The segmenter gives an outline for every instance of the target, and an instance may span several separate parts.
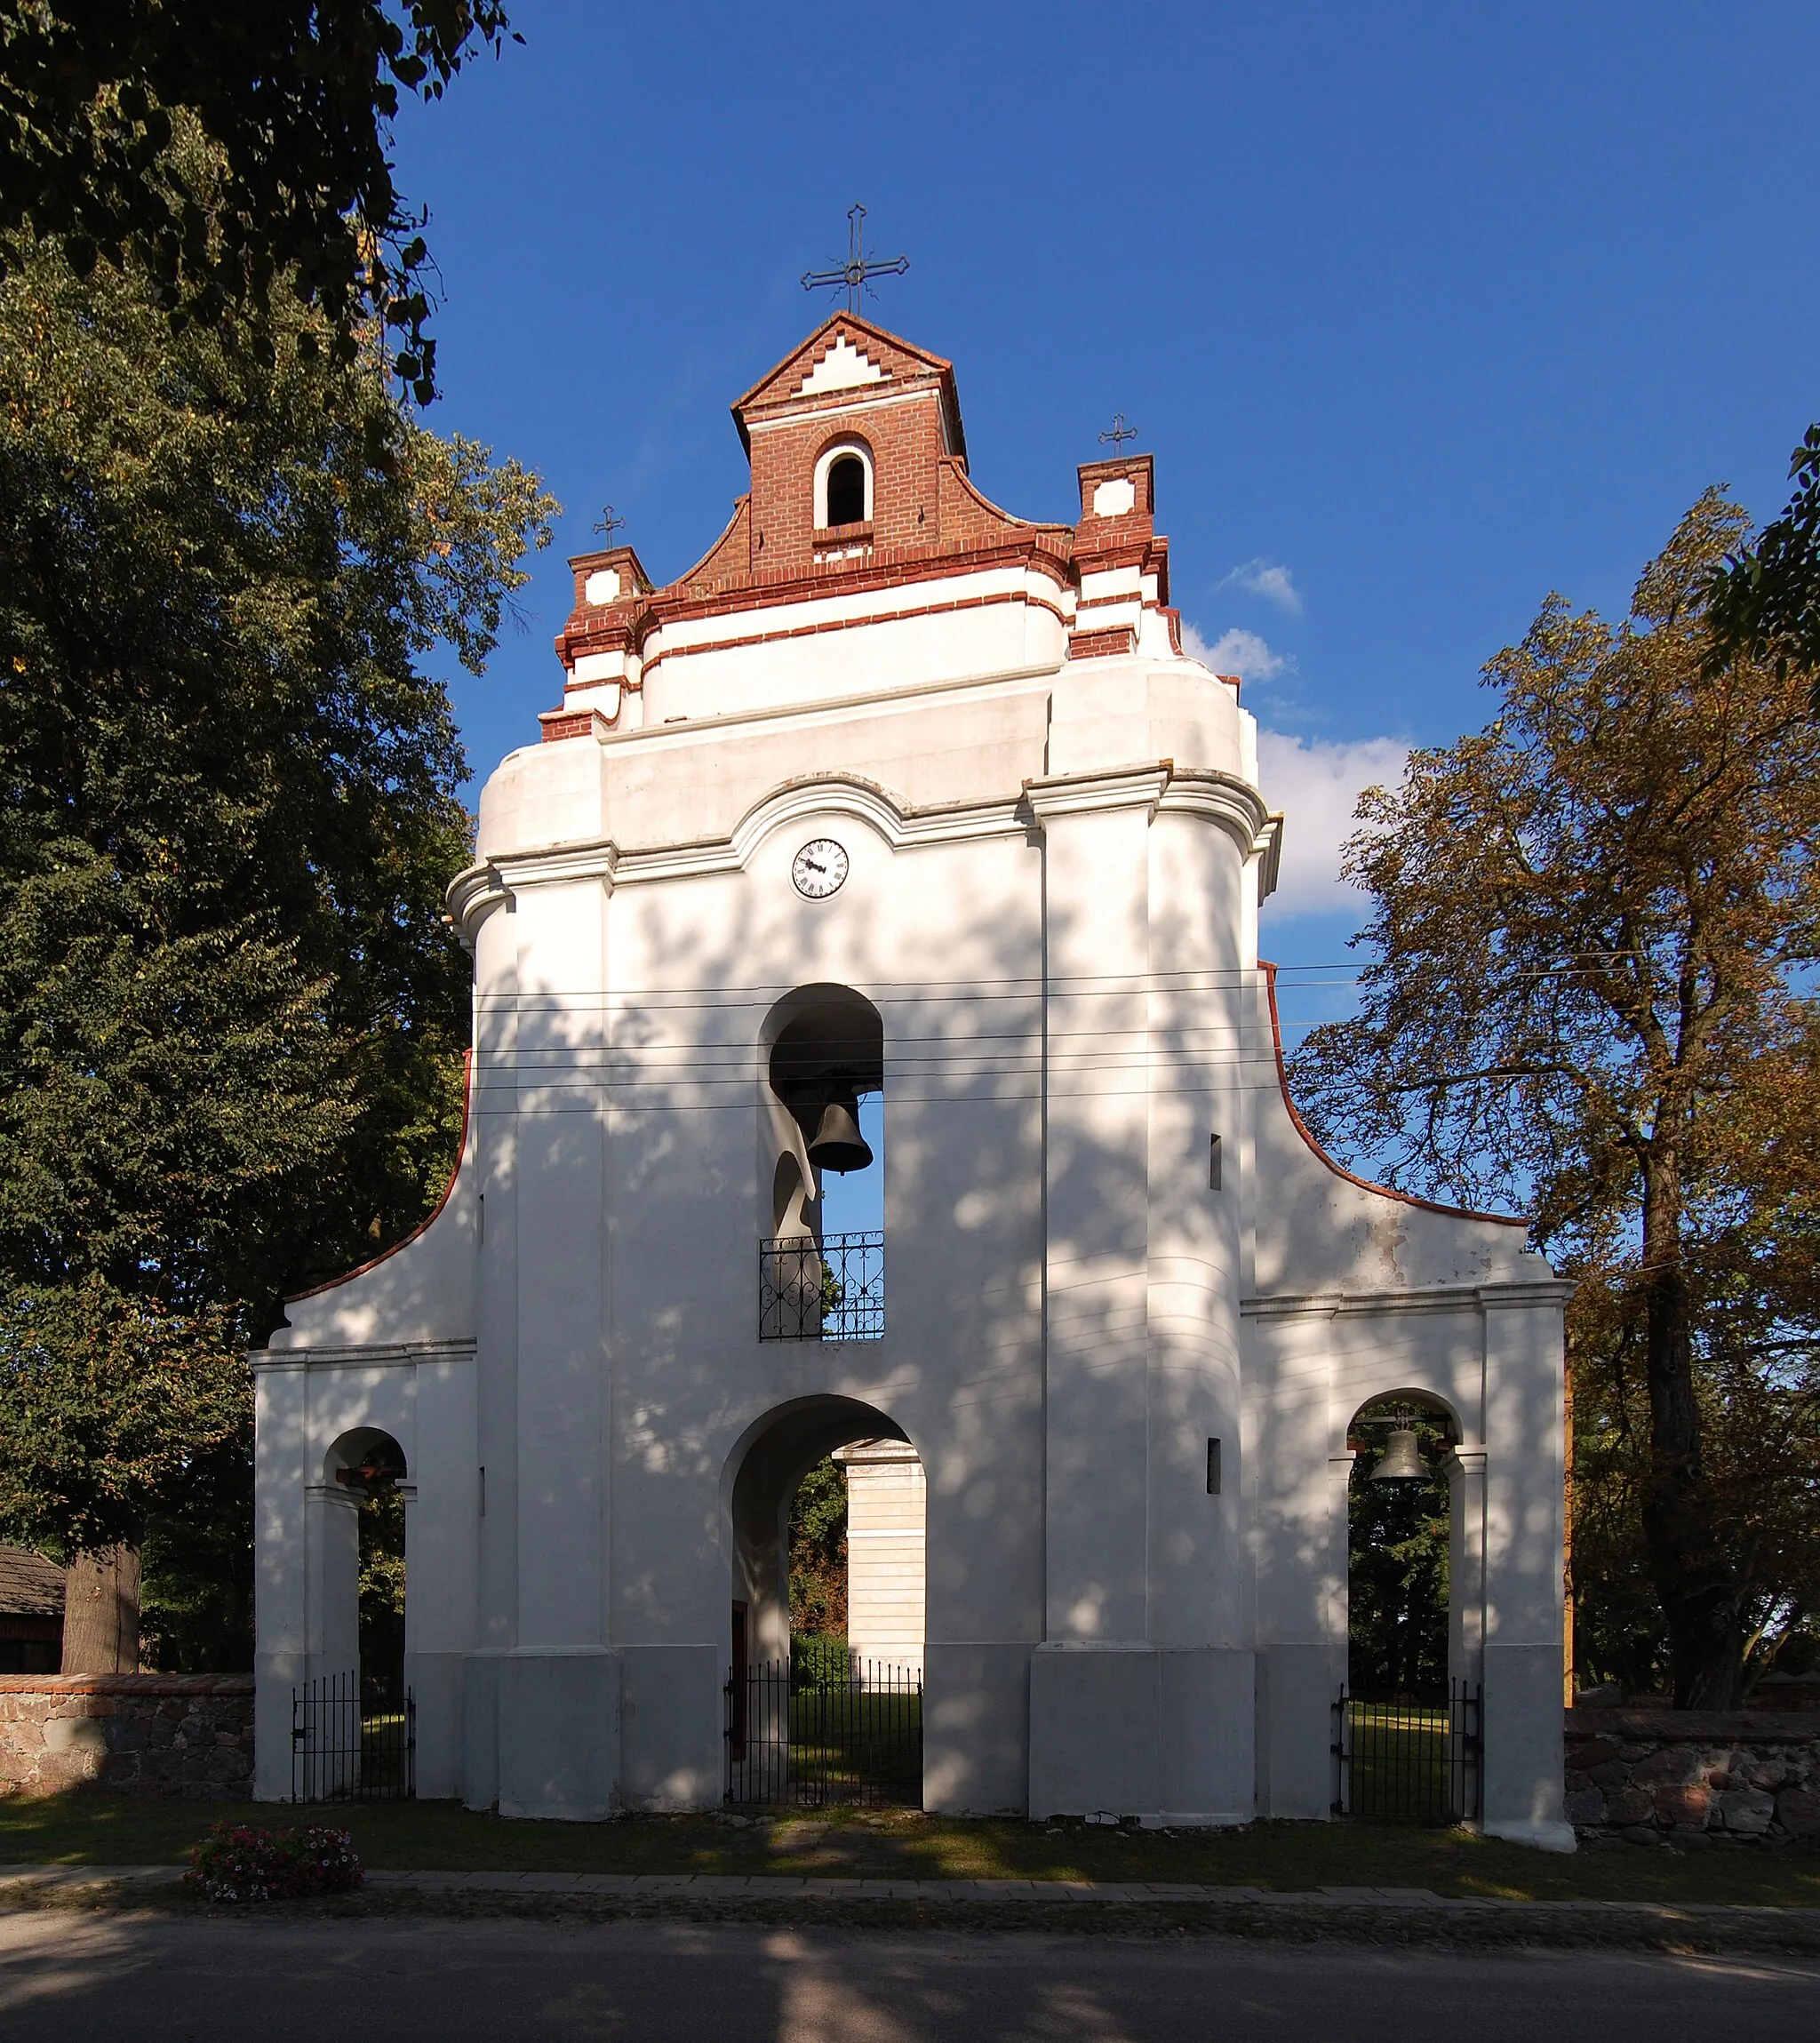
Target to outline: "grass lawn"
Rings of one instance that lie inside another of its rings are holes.
[[[1386,1824],[1259,1823],[1242,1832],[1163,1834],[1058,1823],[1042,1826],[1010,1819],[958,1820],[905,1811],[826,1811],[734,1824],[717,1816],[632,1818],[603,1825],[509,1822],[435,1800],[331,1808],[147,1801],[85,1791],[53,1798],[0,1800],[0,1863],[175,1863],[211,1822],[221,1818],[269,1825],[315,1820],[348,1827],[364,1862],[383,1869],[753,1873],[954,1878],[1000,1877],[1188,1881],[1304,1891],[1325,1886],[1421,1887],[1446,1895],[1545,1899],[1595,1898],[1820,1906],[1820,1851],[1673,1850],[1616,1847],[1559,1856],[1451,1831]]]

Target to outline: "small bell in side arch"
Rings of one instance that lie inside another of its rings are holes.
[[[865,1169],[874,1161],[874,1154],[858,1127],[858,1095],[850,1089],[836,1092],[824,1108],[808,1153],[811,1162],[820,1169],[842,1174]]]
[[[1428,1473],[1420,1456],[1417,1435],[1412,1426],[1400,1425],[1390,1432],[1384,1456],[1369,1480],[1376,1481],[1425,1479]]]

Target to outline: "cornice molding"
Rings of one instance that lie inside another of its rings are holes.
[[[448,893],[452,915],[469,946],[482,921],[522,887],[598,878],[610,890],[744,871],[770,834],[816,816],[845,815],[867,825],[893,851],[943,844],[1027,837],[1057,816],[1141,808],[1148,818],[1172,811],[1213,822],[1226,830],[1249,855],[1269,822],[1257,792],[1233,776],[1209,771],[1175,772],[1169,762],[1151,765],[1028,781],[1017,797],[919,808],[904,802],[878,783],[843,771],[805,776],[776,787],[749,807],[728,836],[624,850],[611,838],[501,852],[458,876]]]
[[[1028,824],[1020,800],[917,809],[899,802],[881,785],[848,773],[804,776],[773,790],[747,810],[728,838],[625,854],[619,860],[615,881],[618,887],[745,870],[764,841],[773,833],[810,818],[832,814],[850,816],[871,826],[892,850],[1027,834]]]
[[[471,952],[480,926],[493,911],[509,903],[511,896],[496,867],[490,861],[468,867],[456,876],[445,891],[451,919],[463,945]]]
[[[1172,775],[1172,762],[1164,761],[1096,772],[1033,778],[1024,782],[1024,794],[1034,817],[1044,827],[1056,817],[1142,808],[1147,818],[1153,817]]]
[[[417,1342],[302,1345],[281,1349],[249,1350],[247,1360],[255,1372],[380,1368],[411,1366],[426,1361],[472,1360],[478,1347],[474,1337],[456,1337]]]
[[[1483,1313],[1501,1309],[1564,1309],[1576,1287],[1569,1281],[1516,1279],[1508,1282],[1258,1296],[1240,1300],[1241,1316],[1250,1319],[1331,1318],[1417,1313]]]
[[[1271,813],[1257,834],[1251,848],[1258,861],[1258,885],[1257,898],[1259,906],[1276,890],[1279,881],[1284,821],[1284,814],[1279,811]]]
[[[1210,770],[1172,770],[1157,804],[1159,813],[1182,812],[1217,825],[1233,835],[1243,855],[1249,857],[1258,849],[1260,835],[1270,828],[1271,817],[1257,790],[1238,777]]]
[[[480,926],[491,913],[510,903],[515,891],[523,886],[568,882],[597,877],[611,892],[620,855],[611,840],[595,840],[576,845],[536,847],[498,855],[463,871],[451,882],[445,895],[451,919],[465,946],[472,952]]]
[[[1021,797],[919,808],[900,802],[882,786],[850,774],[833,773],[794,778],[770,791],[746,811],[730,835],[624,851],[611,839],[503,852],[460,874],[448,890],[451,911],[467,942],[483,917],[522,887],[598,877],[611,890],[659,882],[736,873],[746,869],[762,842],[775,832],[812,816],[848,815],[873,827],[892,850],[995,838],[1028,838],[1031,818]]]
[[[509,890],[528,885],[564,883],[599,878],[611,892],[621,855],[611,839],[598,839],[565,846],[539,847],[495,855],[491,862]]]
[[[1177,769],[1171,760],[1154,762],[1094,772],[1036,778],[1025,782],[1025,794],[1034,816],[1044,826],[1056,817],[1143,808],[1151,819],[1161,814],[1179,814],[1213,824],[1227,832],[1247,858],[1271,846],[1271,816],[1257,791],[1240,777],[1212,769]]]

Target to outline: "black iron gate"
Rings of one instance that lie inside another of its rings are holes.
[[[368,1684],[364,1689],[353,1673],[323,1677],[292,1691],[292,1802],[371,1801],[411,1799],[415,1795],[415,1709],[412,1691]]]
[[[920,1671],[853,1658],[843,1663],[824,1656],[751,1664],[730,1673],[725,1686],[726,1801],[733,1806],[817,1808],[834,1805],[921,1807],[922,1763],[922,1687]]]
[[[1334,1812],[1366,1818],[1441,1825],[1478,1819],[1481,1810],[1482,1691],[1478,1686],[1453,1680],[1446,1699],[1369,1701],[1350,1696],[1343,1686],[1334,1704],[1333,1751],[1337,1779]]]

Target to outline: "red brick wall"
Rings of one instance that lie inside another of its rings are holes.
[[[873,542],[879,547],[935,546],[941,537],[941,507],[937,480],[942,444],[938,392],[932,384],[906,401],[846,416],[814,416],[759,431],[753,435],[750,563],[753,575],[768,579],[806,573],[813,564],[816,463],[825,449],[835,440],[861,439],[873,455]]]

